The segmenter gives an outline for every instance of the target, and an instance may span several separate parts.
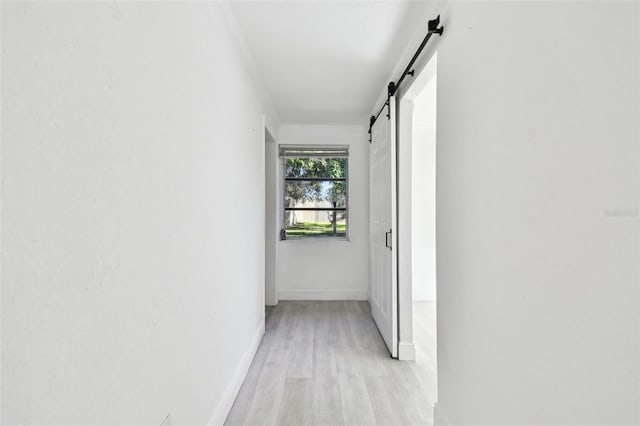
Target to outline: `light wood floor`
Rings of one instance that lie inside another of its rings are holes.
[[[415,363],[392,360],[371,317],[368,302],[337,301],[333,302],[287,301],[273,308],[267,317],[266,332],[248,374],[225,424],[230,426],[249,425],[431,425],[433,421],[433,404],[436,395],[435,360],[435,346],[428,347],[429,338],[425,337],[417,352],[419,357]],[[424,311],[423,330],[428,329],[428,306]]]

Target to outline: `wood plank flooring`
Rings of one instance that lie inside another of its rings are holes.
[[[429,348],[429,337],[424,339],[425,346],[418,351],[419,358],[415,363],[392,360],[371,317],[368,302],[340,301],[283,301],[271,310],[266,320],[266,333],[225,424],[229,426],[302,425],[433,425],[433,405],[436,395],[435,362],[435,345]],[[416,311],[416,316],[422,316],[423,331],[428,328],[428,316]]]

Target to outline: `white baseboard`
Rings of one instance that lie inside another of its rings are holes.
[[[233,405],[243,383],[263,337],[265,332],[264,322],[255,333],[248,348],[242,357],[222,397],[215,410],[213,415],[207,424],[209,426],[222,426],[224,423]]]
[[[295,289],[293,290],[280,290],[279,295],[279,300],[321,300],[325,301],[332,300],[343,300],[368,301],[368,292],[365,290],[303,290]]]
[[[434,405],[434,426],[451,426],[451,423],[448,418],[440,407],[437,401]]]
[[[398,359],[402,361],[415,361],[416,357],[416,353],[415,344],[412,342],[398,342]]]

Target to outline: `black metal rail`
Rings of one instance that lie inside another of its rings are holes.
[[[400,77],[397,82],[391,81],[388,85],[388,94],[386,102],[382,106],[377,113],[378,114],[370,116],[369,129],[369,142],[372,143],[372,128],[373,126],[385,107],[389,107],[389,99],[395,94],[407,75],[413,76],[415,72],[412,68],[415,62],[421,53],[431,37],[434,34],[442,35],[444,27],[442,25],[439,29],[440,19],[439,14],[435,19],[428,21],[428,32]],[[389,114],[390,108],[387,111],[387,118],[390,118]]]

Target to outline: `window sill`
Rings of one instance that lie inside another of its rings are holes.
[[[310,243],[312,242],[316,243],[321,242],[321,243],[332,242],[349,242],[351,241],[349,237],[291,237],[286,239],[280,239],[279,242],[291,242],[289,241],[302,242]]]

